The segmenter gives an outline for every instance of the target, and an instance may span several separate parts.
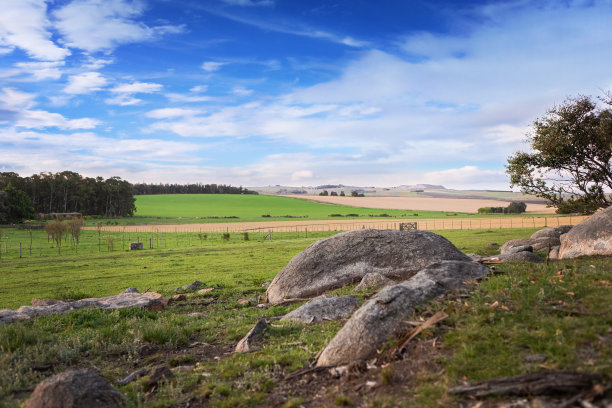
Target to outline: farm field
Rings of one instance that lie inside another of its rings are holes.
[[[281,407],[316,406],[426,407],[453,406],[468,402],[448,391],[451,387],[464,381],[472,382],[533,371],[537,367],[524,359],[531,354],[546,354],[545,369],[579,370],[607,375],[612,361],[612,351],[606,345],[612,338],[609,328],[612,324],[612,266],[606,258],[553,262],[549,265],[505,264],[476,288],[470,298],[450,296],[420,309],[410,320],[425,318],[440,310],[450,315],[445,322],[420,334],[402,361],[383,350],[373,363],[377,367],[350,379],[335,378],[323,370],[296,376],[339,329],[343,322],[328,322],[312,325],[274,321],[275,317],[295,309],[299,304],[261,308],[237,302],[241,299],[255,299],[266,291],[260,284],[271,280],[288,261],[316,239],[333,234],[320,232],[317,237],[286,233],[282,239],[238,241],[182,241],[181,248],[163,247],[130,252],[94,246],[75,253],[67,249],[60,256],[51,245],[41,254],[0,260],[0,308],[14,308],[35,298],[76,298],[116,294],[130,286],[171,296],[175,288],[198,280],[215,289],[210,294],[189,296],[187,301],[172,303],[165,311],[125,310],[112,311],[82,310],[62,316],[42,318],[0,327],[0,406],[19,407],[40,380],[68,368],[94,367],[112,383],[141,368],[150,369],[164,363],[173,370],[175,378],[152,389],[146,375],[118,388],[126,397],[128,408],[142,406]],[[438,231],[466,253],[493,254],[498,248],[488,244],[531,235],[535,228]],[[235,344],[262,316],[275,322],[267,328],[264,347],[250,354],[231,354]],[[334,292],[364,299],[366,292],[355,293],[348,287]]]
[[[406,210],[407,209],[419,211],[427,210],[431,211],[454,212],[476,213],[479,207],[506,207],[511,201],[503,201],[491,199],[453,198],[443,197],[437,198],[419,196],[401,197],[357,197],[293,195],[288,197],[299,198],[316,202],[331,204],[386,209]],[[547,208],[544,203],[527,203],[527,213],[534,214],[552,214],[556,210],[553,208]]]
[[[201,222],[232,222],[306,219],[310,220],[331,219],[341,216],[362,217],[378,216],[382,214],[392,217],[409,216],[413,214],[406,210],[396,209],[387,211],[371,208],[366,208],[328,203],[319,203],[292,197],[268,196],[264,195],[200,194],[178,194],[174,195],[152,195],[136,196],[136,204],[137,210],[133,221],[142,221],[143,218],[152,220],[167,218],[197,219]],[[433,211],[422,211],[419,215],[435,218],[445,216],[443,212]]]

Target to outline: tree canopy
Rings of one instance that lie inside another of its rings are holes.
[[[582,96],[568,99],[564,103],[549,110],[546,115],[534,121],[528,139],[532,152],[517,152],[508,158],[507,171],[510,177],[512,187],[518,186],[523,193],[531,194],[548,199],[559,213],[592,213],[598,209],[612,204],[610,193],[612,189],[612,109],[599,107],[596,101],[589,97]],[[602,100],[605,105],[612,106],[612,97]]]

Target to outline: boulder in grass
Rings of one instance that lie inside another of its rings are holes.
[[[461,252],[447,239],[431,232],[416,230],[404,231],[363,229],[338,234],[332,237],[315,242],[291,260],[286,267],[277,274],[267,290],[267,297],[270,303],[278,303],[287,298],[301,298],[317,296],[327,291],[360,281],[366,273],[376,272],[392,279],[402,280],[410,277],[418,271],[433,262],[445,260],[470,261],[470,258]]]
[[[125,406],[125,399],[121,393],[109,384],[106,379],[94,371],[89,369],[83,370],[71,370],[60,373],[46,379],[39,383],[30,397],[24,404],[24,408],[113,408]]]
[[[206,286],[206,284],[197,280],[194,281],[194,282],[188,285],[185,285],[181,287],[175,289],[176,294],[177,293],[185,293],[194,292],[199,289],[205,286]]]
[[[600,210],[575,226],[567,233],[562,236],[558,256],[559,259],[570,259],[582,256],[591,256],[595,255],[606,256],[612,255],[612,205],[610,207]]]
[[[376,354],[376,350],[402,329],[402,324],[418,306],[449,291],[465,287],[466,282],[480,279],[489,273],[489,269],[483,265],[472,262],[456,261],[441,261],[429,265],[404,282],[385,288],[359,308],[323,350],[317,362],[317,366],[324,366],[346,364],[356,360],[367,360]]]
[[[530,238],[518,239],[510,240],[500,247],[500,253],[503,254],[507,253],[517,247],[531,246],[533,251],[547,250],[552,247],[560,245],[560,241],[559,237],[542,237],[538,238]]]
[[[352,297],[337,297],[329,295],[322,295],[315,298],[284,316],[281,320],[285,320],[294,321],[307,324],[315,323],[319,323],[326,320],[336,320],[348,317],[355,309],[359,303],[357,299]]]

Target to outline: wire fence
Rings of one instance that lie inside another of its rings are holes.
[[[78,240],[66,233],[58,242],[41,229],[0,228],[0,268],[11,267],[9,259],[71,255],[82,255],[102,253],[112,253],[130,250],[131,243],[137,243],[141,249],[168,249],[211,248],[221,245],[246,243],[250,241],[283,240],[306,238],[313,239],[328,237],[342,231],[365,229],[400,229],[400,224],[407,223],[416,224],[416,228],[422,230],[455,230],[517,228],[538,228],[565,225],[575,225],[587,217],[584,216],[568,216],[564,217],[528,217],[453,219],[403,220],[395,219],[391,222],[363,220],[322,221],[315,223],[305,221],[257,223],[198,224],[175,225],[123,226],[105,226],[84,228]]]
[[[313,223],[308,221],[274,222],[263,223],[259,222],[252,222],[205,224],[118,226],[102,226],[101,231],[144,232],[162,232],[221,233],[233,232],[237,233],[252,232],[294,232],[347,231],[361,229],[400,229],[400,223],[416,223],[417,229],[422,230],[445,230],[478,229],[523,228],[538,228],[565,225],[576,225],[588,216],[573,216],[541,217],[495,217],[452,219],[425,219],[421,220],[409,219],[396,219],[392,221],[352,220],[332,220]],[[91,231],[97,228],[89,227]]]

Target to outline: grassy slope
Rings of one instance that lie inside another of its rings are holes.
[[[236,299],[261,295],[265,290],[259,283],[271,279],[290,259],[314,239],[296,238],[270,242],[218,243],[205,248],[163,249],[134,252],[87,254],[5,260],[0,263],[2,284],[10,289],[0,294],[0,305],[13,307],[35,297],[99,296],[116,293],[128,286],[156,290],[169,295],[173,288],[198,279],[218,288],[210,294],[192,298],[194,303],[173,306],[160,313],[132,310],[108,312],[85,310],[64,316],[47,318],[0,327],[0,393],[0,405],[16,406],[42,378],[69,367],[96,366],[109,380],[116,380],[139,368],[165,363],[175,365],[200,363],[194,370],[178,373],[172,385],[162,385],[155,393],[147,395],[146,377],[119,389],[127,396],[129,406],[165,406],[194,397],[203,398],[206,406],[239,407],[263,404],[284,375],[304,366],[342,325],[336,321],[320,325],[276,324],[267,331],[265,349],[245,355],[224,355],[260,316],[280,316],[298,305],[262,309],[238,304]],[[576,369],[606,374],[612,364],[612,350],[607,345],[612,338],[609,328],[612,324],[612,268],[608,260],[587,259],[540,265],[502,265],[498,268],[502,273],[485,280],[469,299],[446,299],[424,308],[423,312],[443,310],[450,315],[444,325],[421,335],[424,340],[438,338],[438,343],[446,352],[439,360],[445,371],[433,375],[425,370],[416,374],[413,386],[409,388],[393,383],[393,371],[398,367],[392,362],[378,380],[382,385],[372,393],[360,394],[343,388],[341,381],[328,384],[332,403],[363,401],[377,407],[376,401],[386,401],[387,406],[457,406],[457,401],[446,391],[461,379],[474,381],[542,369]],[[441,232],[466,252],[491,253],[496,249],[487,244],[530,235],[533,229],[492,231],[447,231]],[[545,353],[548,359],[540,366],[525,361],[524,356]],[[296,390],[295,403],[309,399],[315,390]],[[188,317],[187,312],[203,312],[207,317]],[[196,303],[213,297],[217,300],[205,306]],[[211,358],[210,349],[223,357],[218,361]],[[187,346],[196,341],[208,344],[194,347]]]

